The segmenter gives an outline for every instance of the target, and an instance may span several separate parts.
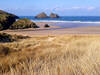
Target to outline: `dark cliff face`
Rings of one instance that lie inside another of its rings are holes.
[[[15,15],[8,13],[4,11],[0,10],[0,30],[7,29],[8,29],[10,25],[11,25],[15,22],[18,17]]]
[[[37,18],[48,18],[48,15],[47,17],[46,13],[43,12],[34,17]]]
[[[50,16],[50,18],[59,18],[59,15],[55,14],[56,13],[51,13]]]

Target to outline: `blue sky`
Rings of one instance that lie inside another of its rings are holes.
[[[20,16],[33,16],[41,12],[47,12],[45,13],[50,14],[52,12],[56,13],[62,16],[100,16],[100,0],[0,0],[0,9],[3,10],[13,13]]]

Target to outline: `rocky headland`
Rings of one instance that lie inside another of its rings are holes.
[[[0,30],[7,29],[11,26],[9,25],[12,25],[16,20],[16,19],[20,18],[19,17],[13,14],[0,10]]]
[[[27,18],[19,19],[19,17],[13,14],[0,10],[0,30],[11,29],[19,29],[32,28],[38,28],[40,27],[35,24],[35,23],[28,19]],[[18,19],[17,21],[15,20]],[[45,13],[44,14],[45,16]]]
[[[13,23],[10,27],[10,29],[20,29],[33,28],[39,28],[39,26],[38,26],[33,22],[30,20],[26,18],[22,19],[20,19]]]

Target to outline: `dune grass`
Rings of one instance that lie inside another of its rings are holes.
[[[18,35],[14,34],[16,35],[11,35],[6,33],[0,32],[0,44],[2,41],[2,43],[6,42],[10,42],[17,41],[20,39],[25,39],[30,37],[27,36]]]
[[[21,40],[23,41],[19,41],[8,43],[4,43],[0,44],[0,74],[3,75],[100,75],[100,36],[98,35],[88,35],[84,36],[80,35],[76,36],[77,35],[67,35],[63,36],[64,35],[60,36],[46,36],[36,37],[25,39]],[[8,49],[7,53],[6,55],[4,49]]]

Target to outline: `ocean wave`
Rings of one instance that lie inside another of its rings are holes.
[[[100,23],[100,21],[64,21],[52,20],[31,20],[34,22],[48,22],[61,23]]]

